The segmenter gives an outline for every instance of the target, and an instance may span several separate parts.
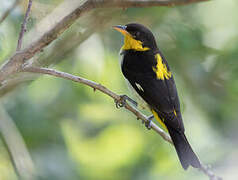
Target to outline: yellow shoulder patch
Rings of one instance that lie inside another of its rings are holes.
[[[171,72],[168,71],[166,66],[162,61],[162,56],[161,58],[160,54],[156,54],[156,57],[157,63],[156,67],[152,67],[154,72],[156,73],[157,78],[162,80],[171,78],[172,75]]]

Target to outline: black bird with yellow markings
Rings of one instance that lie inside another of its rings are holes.
[[[124,45],[122,46],[121,53],[122,57],[121,68],[123,74],[137,94],[147,105],[152,112],[155,118],[169,133],[173,142],[180,161],[185,170],[190,166],[197,168],[201,167],[199,160],[190,145],[184,133],[184,127],[181,113],[179,100],[176,87],[172,73],[165,58],[158,48],[154,37],[151,31],[143,25],[135,23],[131,23],[124,26],[115,26],[113,28],[122,33],[124,37]]]

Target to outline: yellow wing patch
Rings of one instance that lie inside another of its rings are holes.
[[[151,48],[145,47],[142,46],[142,42],[133,38],[130,34],[123,34],[124,36],[124,45],[122,47],[123,50],[129,50],[133,49],[131,50],[142,51],[146,51],[150,49]]]
[[[162,120],[160,118],[157,113],[153,110],[151,110],[153,115],[154,115],[154,117],[161,125],[164,129],[168,131],[166,126]]]
[[[168,71],[166,66],[162,61],[162,56],[161,58],[160,54],[156,54],[157,63],[156,67],[152,67],[154,72],[156,73],[157,78],[162,80],[171,78],[172,75],[171,72]]]

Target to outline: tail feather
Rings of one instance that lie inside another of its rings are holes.
[[[200,168],[201,166],[200,162],[198,158],[194,152],[193,151],[184,133],[178,131],[173,128],[168,127],[168,130],[173,142],[177,153],[182,166],[185,170],[190,166],[188,165],[190,165],[195,168]]]

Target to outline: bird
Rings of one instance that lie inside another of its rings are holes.
[[[150,29],[139,23],[131,23],[124,25],[117,25],[112,27],[124,36],[124,43],[120,51],[121,59],[121,69],[122,73],[132,89],[143,101],[152,113],[154,117],[169,134],[172,140],[180,162],[184,170],[188,169],[189,165],[195,168],[200,168],[201,164],[197,156],[194,152],[185,135],[185,131],[181,112],[179,99],[176,86],[173,75],[167,61],[159,49],[154,36]]]

